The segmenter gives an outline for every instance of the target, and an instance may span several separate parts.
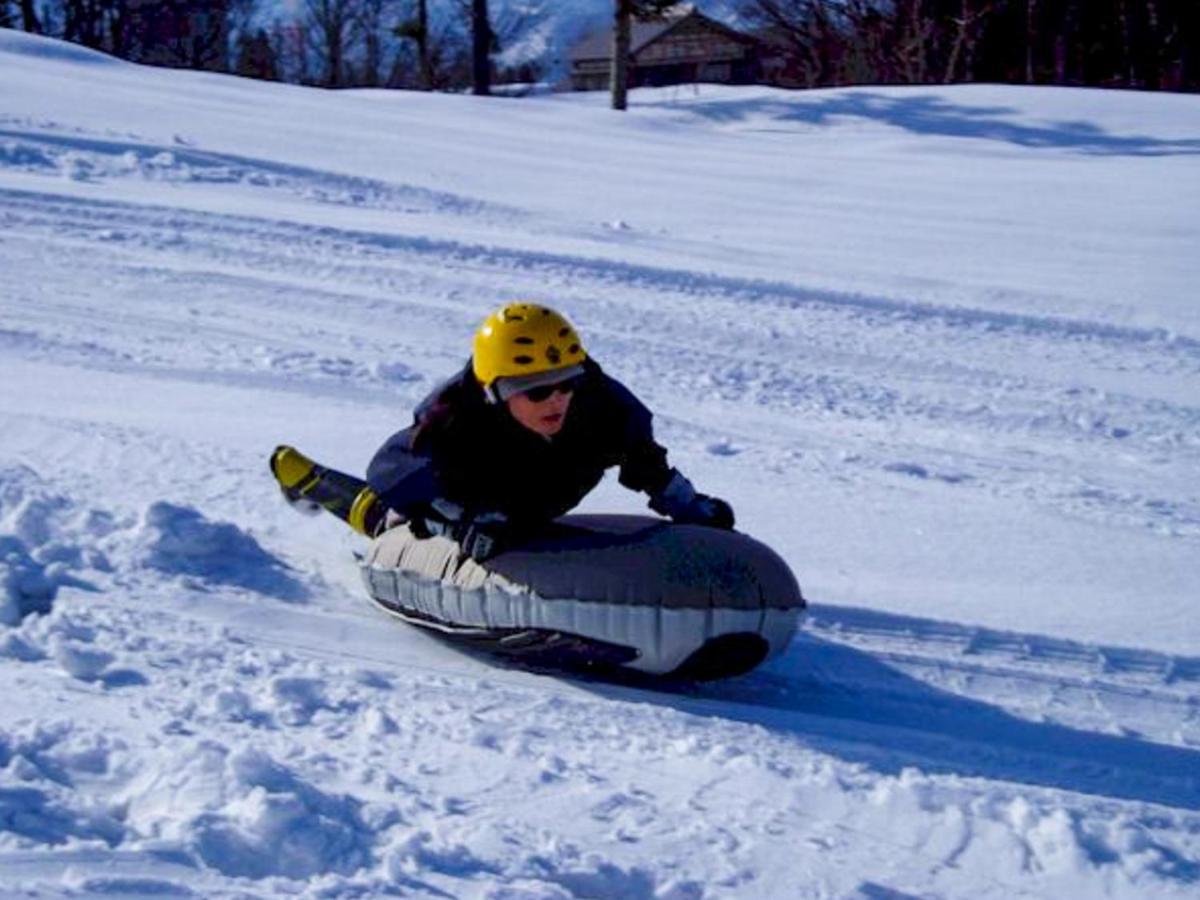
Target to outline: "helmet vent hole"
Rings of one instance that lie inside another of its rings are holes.
[[[531,345],[535,343],[533,338],[529,337],[519,337],[514,340],[514,343],[522,345]]]
[[[568,349],[568,353],[572,355],[577,355],[580,351],[580,346],[577,344],[572,344]]]
[[[564,338],[568,336],[570,332],[569,329],[564,327],[565,328],[560,329],[558,333],[558,337]]]
[[[522,365],[527,365],[534,362],[534,358],[526,355],[521,355],[513,358],[513,362]]]

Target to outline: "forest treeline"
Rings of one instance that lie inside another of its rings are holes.
[[[1195,91],[1200,87],[1200,0],[885,0],[752,0],[747,5],[749,18],[775,41],[789,48],[789,78],[806,86],[988,82],[1071,85]]]
[[[0,0],[0,26],[53,36],[139,63],[234,73],[248,77],[330,87],[384,87],[456,90],[483,82],[484,90],[497,68],[494,63],[480,74],[478,56],[486,62],[504,41],[533,26],[544,14],[521,7],[490,17],[487,0],[298,0],[286,3],[275,0]],[[507,81],[537,77],[537,66],[519,66],[499,72]]]
[[[763,81],[797,87],[975,82],[1075,85],[1182,91],[1200,91],[1200,0],[742,0],[730,25],[759,39]],[[569,59],[570,47],[561,47],[518,66],[498,66],[499,51],[554,14],[554,2],[489,3],[485,0],[300,0],[290,5],[264,0],[0,0],[0,26],[51,35],[142,63],[230,72],[252,77],[332,87],[373,86],[457,90],[497,81],[530,82],[566,76],[560,60]]]

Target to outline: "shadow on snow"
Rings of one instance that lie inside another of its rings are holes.
[[[833,118],[850,117],[874,121],[913,133],[995,141],[1027,147],[1070,150],[1090,155],[1119,156],[1200,155],[1200,139],[1163,139],[1140,135],[1113,135],[1088,121],[1061,121],[1042,125],[1010,121],[1005,118],[1019,114],[1017,109],[1000,106],[977,106],[951,103],[936,95],[895,95],[864,91],[848,91],[816,100],[805,98],[796,100],[772,99],[699,101],[687,104],[687,110],[717,122],[735,122],[750,118],[768,117],[781,122],[796,122],[815,126],[828,125]]]
[[[232,523],[211,521],[196,509],[161,501],[147,508],[144,525],[148,540],[142,554],[145,566],[170,575],[186,576],[195,580],[195,586],[244,588],[287,602],[298,603],[308,599],[309,590],[293,573],[286,563],[263,548],[254,537]]]
[[[991,704],[942,689],[905,674],[876,655],[803,630],[785,654],[753,673],[723,682],[675,684],[628,676],[583,680],[590,690],[619,699],[629,688],[636,689],[638,701],[650,701],[688,713],[748,723],[794,736],[815,750],[894,776],[908,766],[929,773],[984,778],[1160,804],[1192,810],[1200,809],[1200,750],[1160,744],[1134,736],[1115,735],[1021,718]],[[909,633],[917,625],[917,640],[950,631],[978,631],[967,627],[855,609],[818,606],[812,611],[828,619],[845,618],[854,628]],[[1168,658],[1139,651],[1121,651],[1125,667],[1142,658],[1148,665]],[[1189,681],[1200,671],[1200,660],[1177,660]],[[1070,643],[1036,636],[1011,636],[1056,647]],[[1074,644],[1077,653],[1098,652],[1095,648]],[[998,674],[1021,679],[1006,669]]]

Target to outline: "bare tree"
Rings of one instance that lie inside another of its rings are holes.
[[[495,41],[490,22],[488,4],[488,0],[472,0],[471,21],[472,43],[472,77],[473,93],[477,95],[486,95],[490,94],[491,70],[490,56]]]
[[[1071,3],[1062,4],[1061,18],[1054,30],[1054,84],[1065,84],[1070,65],[1069,52],[1071,33],[1077,21],[1074,17],[1074,7]]]
[[[1025,0],[1025,82],[1033,85],[1035,78],[1035,57],[1038,34],[1037,25],[1037,0]]]
[[[420,83],[424,90],[433,90],[435,81],[434,74],[433,56],[431,50],[430,31],[427,0],[416,0],[415,16],[394,27],[394,34],[402,39],[411,40],[416,46],[417,58]]]
[[[42,33],[42,26],[37,13],[34,0],[20,0],[21,21],[23,30],[30,33]]]
[[[66,0],[64,12],[64,36],[66,40],[97,49],[105,49],[107,6],[103,0]]]
[[[332,88],[342,87],[345,83],[347,52],[351,37],[351,28],[354,16],[354,0],[305,0],[305,23],[310,43],[318,56],[324,63],[323,85]]]
[[[303,26],[294,20],[284,21],[277,20],[273,25],[269,34],[270,45],[280,79],[292,83],[310,83],[315,80],[312,61],[312,53]]]
[[[231,47],[236,47],[245,39],[250,39],[257,32],[261,30],[254,25],[260,0],[226,0],[226,30]]]
[[[455,0],[452,6],[458,15],[442,16],[432,19],[426,13],[424,0],[418,0],[416,19],[410,19],[393,29],[394,34],[411,42],[417,53],[417,84],[424,89],[437,90],[449,88],[459,89],[473,85],[472,39],[469,35],[473,0]],[[405,84],[404,73],[394,70],[390,84]],[[420,16],[426,16],[423,23]]]
[[[961,14],[952,20],[955,27],[955,35],[946,65],[943,83],[949,84],[955,81],[960,60],[965,58],[963,80],[970,81],[973,77],[971,62],[974,46],[980,24],[992,10],[991,3],[978,6],[975,0],[961,0]]]
[[[359,0],[354,11],[353,28],[356,40],[363,47],[362,67],[357,80],[360,84],[371,87],[381,84],[382,79],[384,44],[384,21],[389,5],[389,0]]]
[[[807,0],[756,0],[750,10],[756,21],[770,37],[774,50],[788,59],[792,75],[789,79],[808,87],[816,86],[814,51],[809,11],[812,4]]]
[[[634,0],[614,0],[614,20],[610,85],[612,110],[623,111],[627,109],[628,71]]]
[[[632,30],[634,17],[647,18],[660,15],[676,4],[676,0],[614,0],[614,22],[611,70],[610,74],[611,106],[614,110],[624,111],[627,107],[627,101]]]
[[[275,53],[267,33],[260,29],[255,32],[243,31],[236,40],[233,64],[233,71],[240,76],[265,80],[278,80],[279,74]]]
[[[898,61],[903,80],[907,83],[921,84],[928,82],[930,63],[930,47],[935,28],[935,21],[925,15],[924,0],[906,0],[898,5],[900,13],[900,41],[897,48]]]

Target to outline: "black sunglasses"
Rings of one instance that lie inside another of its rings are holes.
[[[572,394],[583,380],[583,375],[578,375],[566,380],[552,384],[537,386],[521,392],[528,400],[539,403],[546,400],[556,393]]]

